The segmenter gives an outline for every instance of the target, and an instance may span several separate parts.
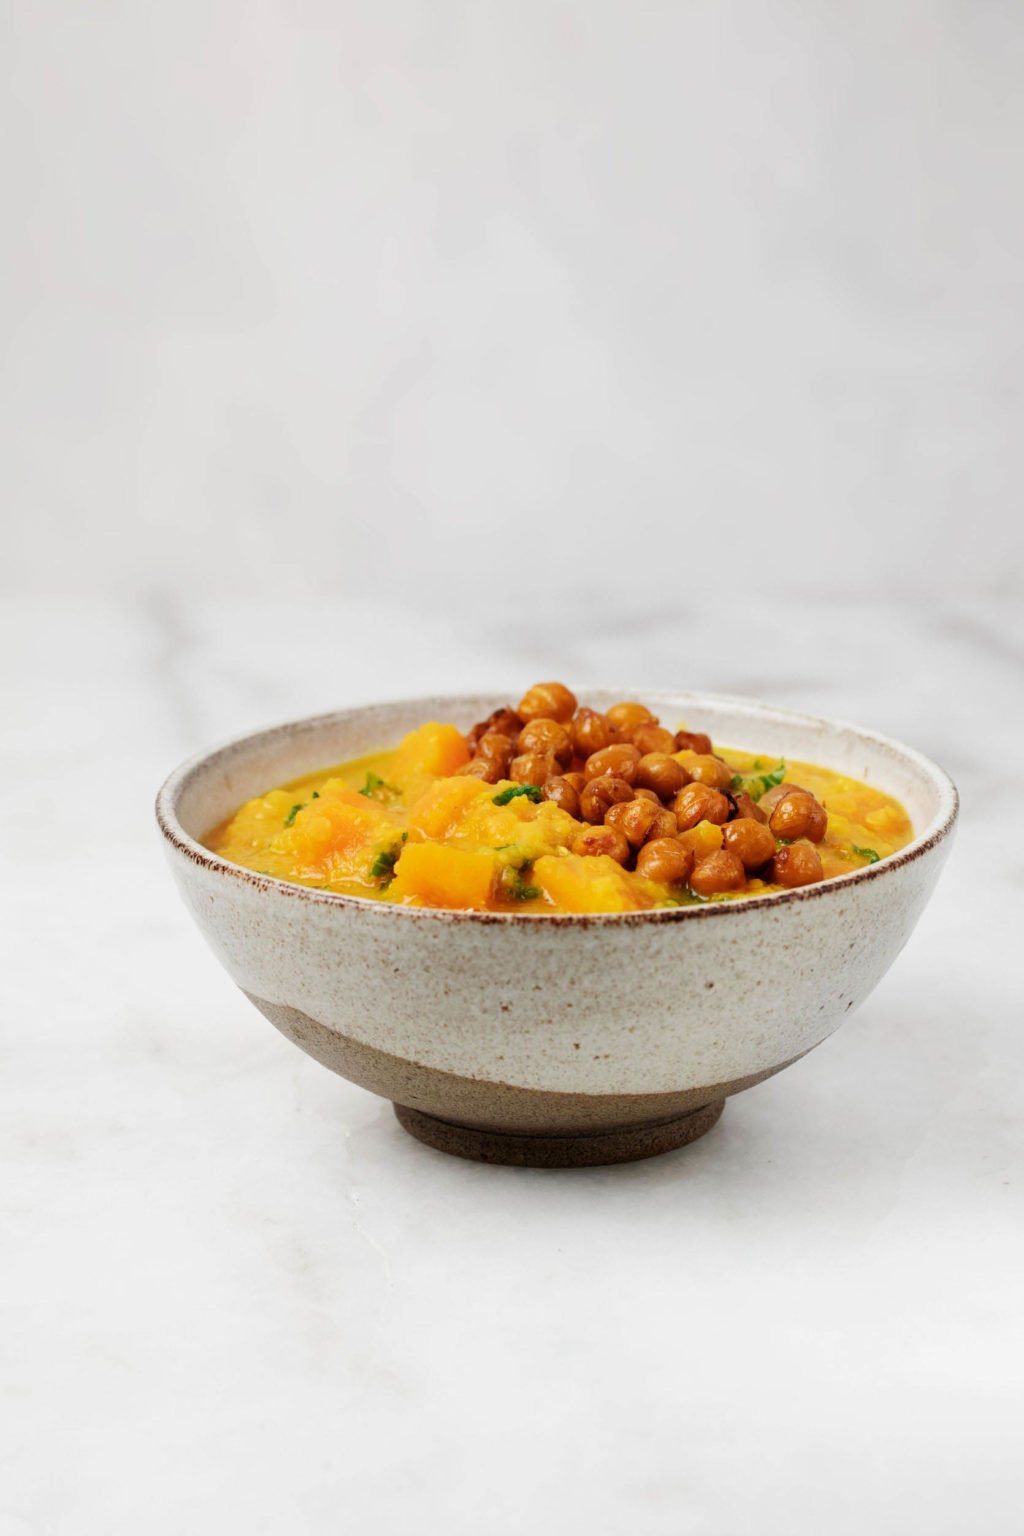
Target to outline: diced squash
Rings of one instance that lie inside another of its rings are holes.
[[[379,804],[348,790],[335,794],[324,794],[298,812],[291,827],[282,831],[275,840],[275,852],[286,855],[308,870],[320,870],[328,880],[364,876],[377,850],[396,841],[402,830],[391,813]]]
[[[434,907],[462,909],[487,909],[497,870],[497,862],[492,852],[472,852],[433,842],[410,843],[405,846],[395,866],[395,879],[387,894],[395,901]]]
[[[469,759],[469,752],[463,735],[454,725],[430,722],[407,734],[395,752],[389,771],[389,779],[400,789],[406,791],[431,778],[454,775]]]
[[[637,882],[614,860],[607,855],[583,856],[570,854],[563,856],[545,856],[536,861],[531,879],[555,906],[563,910],[586,913],[619,912],[643,909],[651,904]]]
[[[687,847],[692,848],[698,860],[720,849],[723,841],[722,827],[707,821],[701,821],[693,828],[679,834],[679,841]]]
[[[482,845],[498,848],[509,845],[515,846],[519,859],[533,860],[543,855],[568,847],[579,830],[578,822],[551,802],[532,803],[527,797],[516,797],[504,805],[494,805],[494,796],[509,785],[504,781],[496,786],[486,786],[488,793],[472,806],[461,830],[464,836]]]
[[[412,806],[409,819],[410,828],[432,840],[457,840],[460,844],[498,850],[515,848],[517,861],[530,860],[569,846],[579,826],[572,817],[551,802],[534,803],[525,797],[517,796],[504,805],[495,805],[495,797],[509,787],[507,782],[491,785],[469,776],[458,776],[434,782]]]
[[[409,825],[431,839],[444,839],[460,828],[468,813],[476,803],[486,799],[489,804],[494,788],[471,775],[438,779],[411,805]]]
[[[296,802],[296,797],[287,790],[274,790],[263,796],[255,798],[243,804],[227,824],[224,831],[224,844],[235,851],[231,856],[238,858],[238,850],[249,848],[256,850],[266,849],[281,831],[290,809]]]

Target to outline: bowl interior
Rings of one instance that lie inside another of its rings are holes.
[[[172,775],[161,792],[160,811],[177,824],[188,838],[197,841],[245,800],[302,775],[351,757],[394,746],[405,732],[428,719],[449,721],[466,728],[509,700],[498,695],[459,695],[406,700],[352,709],[272,728],[237,740],[192,760]],[[766,756],[807,760],[857,777],[896,796],[909,810],[917,844],[940,830],[956,810],[956,790],[944,772],[917,751],[861,728],[736,698],[699,694],[615,690],[587,690],[586,703],[602,709],[627,696],[645,703],[671,728],[687,727],[707,732],[721,746],[762,753]]]

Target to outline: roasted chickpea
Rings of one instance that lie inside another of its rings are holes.
[[[813,795],[804,791],[791,791],[777,802],[771,814],[769,824],[772,832],[776,837],[791,840],[805,838],[814,843],[821,842],[827,829],[827,814],[825,809]]]
[[[461,776],[473,776],[492,784],[499,782],[504,775],[499,765],[492,759],[480,756],[476,756],[456,770],[457,774]]]
[[[576,771],[571,771],[560,775],[576,790],[577,794],[581,794],[586,781],[582,772]]]
[[[516,782],[541,786],[556,772],[556,765],[553,757],[549,754],[530,752],[517,755],[511,763],[506,777]]]
[[[633,784],[641,755],[637,749],[630,744],[623,743],[612,745],[590,755],[584,763],[583,771],[585,780],[589,781],[603,775],[612,775]]]
[[[785,782],[767,791],[759,798],[758,804],[763,813],[769,818],[777,803],[787,795],[797,791],[805,793],[810,793],[795,784]]]
[[[629,738],[642,754],[659,753],[670,754],[675,750],[673,734],[659,725],[644,723],[629,733]]]
[[[467,744],[471,752],[475,752],[480,739],[488,732],[496,732],[514,739],[518,736],[522,723],[519,717],[511,708],[505,707],[492,712],[488,719],[475,725],[466,737]]]
[[[637,767],[635,783],[640,787],[651,790],[661,799],[667,801],[689,782],[689,775],[686,769],[665,752],[653,751],[642,756]]]
[[[645,843],[637,855],[636,872],[653,881],[667,886],[681,886],[687,882],[694,867],[695,857],[692,849],[687,848],[675,838],[669,836],[654,839]]]
[[[724,848],[706,856],[696,864],[690,876],[690,887],[699,894],[706,896],[728,891],[739,890],[746,884],[746,873],[743,863],[737,854]]]
[[[573,841],[572,853],[587,856],[607,855],[623,866],[629,861],[631,849],[624,835],[613,826],[595,825],[582,828]]]
[[[631,733],[635,728],[645,724],[658,725],[658,720],[646,707],[637,702],[628,701],[616,704],[607,711],[607,718],[623,734]]]
[[[512,739],[501,733],[493,730],[485,733],[478,741],[475,755],[497,764],[500,770],[499,777],[504,775],[516,753],[516,746]]]
[[[657,810],[655,819],[648,833],[648,840],[658,840],[676,835],[677,827],[674,813],[666,808],[662,807]]]
[[[636,850],[649,840],[673,836],[677,828],[673,813],[645,799],[635,798],[630,801],[614,805],[606,812],[605,823],[614,826],[624,834],[631,846]]]
[[[773,883],[789,888],[795,888],[819,882],[824,878],[821,860],[816,848],[810,842],[800,841],[777,849],[771,865],[770,879]]]
[[[552,719],[536,719],[524,726],[518,738],[518,749],[520,753],[536,752],[550,753],[562,769],[568,767],[573,757],[573,743],[566,727]]]
[[[546,780],[542,788],[544,799],[550,801],[576,819],[580,819],[580,800],[578,790],[562,775],[554,775]]]
[[[708,754],[699,754],[690,760],[686,766],[692,780],[709,785],[709,787],[724,791],[730,787],[734,771],[718,757]]]
[[[682,730],[676,733],[674,741],[676,751],[689,750],[706,756],[712,753],[712,744],[711,739],[707,734]]]
[[[661,805],[661,799],[653,790],[643,787],[634,787],[634,797],[646,799],[656,805]]]
[[[577,707],[576,698],[566,686],[557,682],[538,683],[528,690],[520,702],[517,712],[524,723],[543,718],[563,723],[570,721]]]
[[[762,824],[767,824],[768,817],[765,813],[746,791],[733,795],[736,812],[738,817],[748,818]]]
[[[576,752],[584,759],[612,744],[617,738],[615,729],[605,715],[585,707],[577,710],[571,724],[571,733]]]
[[[703,820],[722,826],[728,819],[731,806],[725,795],[705,784],[691,783],[683,788],[675,797],[671,807],[677,817],[677,826],[680,831],[687,831]]]
[[[775,850],[775,839],[767,826],[753,818],[742,816],[723,825],[723,846],[738,856],[746,870],[750,871],[764,864],[773,857]]]
[[[623,779],[610,775],[602,775],[586,784],[580,796],[580,813],[585,821],[595,824],[602,823],[608,810],[612,805],[632,800],[633,796],[632,786]]]

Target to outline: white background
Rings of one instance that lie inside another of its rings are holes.
[[[1020,1529],[1024,1255],[1019,846],[1024,647],[1021,476],[1023,22],[1014,4],[623,3],[30,5],[15,0],[0,39],[4,240],[0,445],[4,1008],[0,1136],[11,1173],[0,1195],[0,1536],[441,1530],[509,1536],[526,1528],[614,1536],[801,1536]],[[239,729],[381,695],[523,685],[537,677],[730,690],[854,719],[907,739],[944,762],[964,791],[963,831],[938,895],[892,974],[844,1032],[786,1074],[731,1104],[718,1130],[689,1151],[628,1169],[545,1175],[461,1165],[406,1140],[386,1107],[302,1058],[235,996],[176,903],[150,823],[151,792],[177,759]]]

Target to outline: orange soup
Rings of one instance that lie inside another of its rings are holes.
[[[248,801],[204,839],[210,850],[239,865],[287,881],[349,895],[412,906],[542,914],[565,912],[618,913],[750,897],[819,882],[869,865],[907,845],[914,833],[906,812],[894,798],[865,783],[820,766],[717,745],[678,722],[662,723],[644,705],[626,700],[604,713],[578,706],[575,696],[562,684],[538,684],[513,708],[500,710],[465,734],[451,724],[427,721],[393,749],[321,770]]]

